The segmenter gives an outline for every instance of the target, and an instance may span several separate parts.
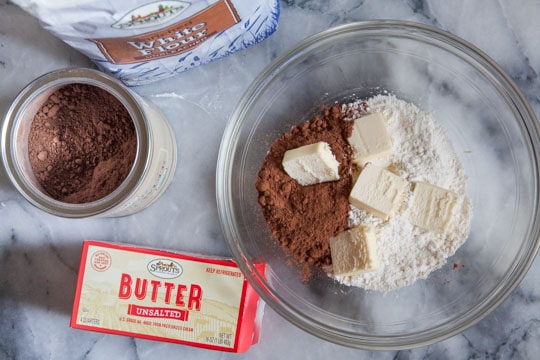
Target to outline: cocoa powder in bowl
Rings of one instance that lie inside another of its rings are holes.
[[[78,83],[64,86],[54,91],[40,108],[32,122],[28,138],[29,160],[34,175],[45,192],[53,198],[62,202],[80,204],[98,200],[108,195],[121,185],[128,175],[133,165],[137,149],[137,139],[134,124],[127,110],[120,101],[107,91],[92,85]]]
[[[274,142],[270,149],[260,170],[255,184],[259,194],[258,200],[270,230],[285,251],[293,256],[297,263],[304,265],[303,276],[306,280],[310,275],[309,264],[321,268],[331,264],[329,238],[347,229],[348,212],[350,207],[348,199],[352,187],[351,160],[352,150],[347,140],[352,131],[352,122],[342,121],[341,106],[334,106],[330,108],[325,108],[311,119],[293,128]],[[328,142],[339,164],[339,180],[307,186],[301,186],[284,171],[282,164],[284,153],[288,150],[320,141]]]

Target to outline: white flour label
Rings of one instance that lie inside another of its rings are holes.
[[[257,338],[258,327],[255,321],[257,311],[258,297],[233,261],[225,259],[217,259],[86,240],[84,244],[71,326],[75,328],[179,343],[219,350],[238,352],[245,351]]]
[[[220,0],[191,17],[156,30],[134,36],[90,39],[97,44],[100,50],[109,62],[116,64],[128,64],[168,57],[181,54],[194,49],[213,36],[239,22],[240,18],[229,0]],[[131,23],[122,23],[119,26],[126,26]],[[132,23],[137,23],[136,17]],[[161,16],[156,19],[161,20]]]

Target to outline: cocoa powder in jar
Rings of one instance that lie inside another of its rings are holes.
[[[348,199],[352,187],[351,162],[352,150],[347,140],[352,131],[352,122],[342,120],[341,106],[336,105],[330,108],[323,108],[322,112],[309,120],[293,128],[274,142],[258,174],[256,185],[259,195],[259,202],[270,230],[281,246],[288,253],[299,263],[305,265],[305,277],[309,276],[309,265],[313,265],[321,268],[331,264],[329,238],[347,229],[348,214],[350,207]],[[321,141],[327,142],[339,163],[339,180],[307,186],[302,186],[286,174],[282,166],[283,155],[288,150]]]
[[[69,84],[53,92],[41,107],[33,119],[28,137],[29,161],[35,177],[44,190],[54,199],[68,203],[85,203],[95,201],[104,197],[120,186],[130,172],[136,155],[137,141],[134,124],[126,108],[113,95],[98,87],[86,84]]]

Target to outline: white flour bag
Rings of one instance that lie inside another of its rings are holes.
[[[279,15],[279,0],[229,0],[155,1],[133,0],[114,1],[106,0],[11,0],[16,4],[40,20],[42,26],[63,41],[85,54],[100,68],[118,78],[128,85],[138,85],[158,80],[225,56],[259,42],[273,33],[277,26]]]

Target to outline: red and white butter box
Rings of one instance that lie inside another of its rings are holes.
[[[244,277],[234,261],[224,258],[209,257],[96,241],[84,241],[71,323],[73,328],[183,344],[210,349],[232,352],[243,352],[258,341],[259,327],[264,302],[259,305],[259,297]]]

